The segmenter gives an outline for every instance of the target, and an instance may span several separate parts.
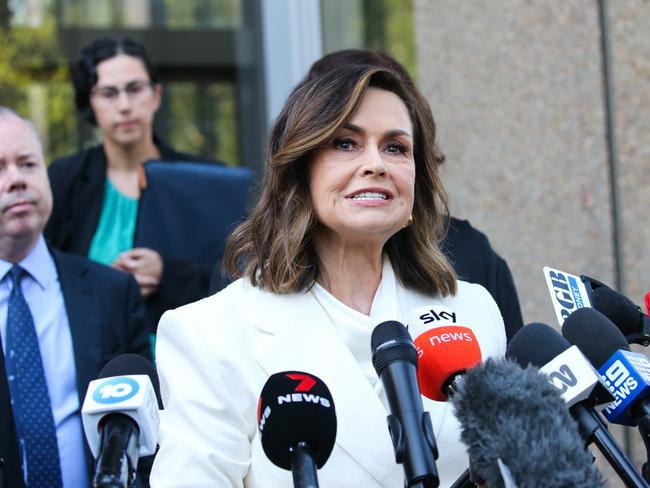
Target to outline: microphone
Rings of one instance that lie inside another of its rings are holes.
[[[632,487],[647,486],[633,464],[613,438],[592,405],[610,402],[612,397],[593,377],[593,368],[585,367],[585,357],[572,352],[562,355],[566,351],[571,350],[571,345],[554,329],[544,324],[537,323],[525,326],[516,333],[507,348],[506,356],[524,367],[531,365],[541,367],[548,376],[548,382],[561,392],[571,414],[578,425],[580,434],[587,444],[593,441],[627,486]],[[592,391],[585,400],[586,391]],[[558,372],[558,376],[553,376],[552,372]],[[587,307],[580,310],[594,310]]]
[[[417,352],[408,331],[401,323],[394,321],[386,321],[376,326],[371,335],[371,348],[373,365],[384,387],[389,406],[390,414],[387,418],[389,432],[394,446],[396,462],[403,465],[406,486],[438,487],[439,479],[435,464],[438,454],[429,413],[424,411],[417,380]]]
[[[134,354],[123,354],[109,361],[100,372],[98,379],[90,382],[82,408],[82,420],[86,438],[92,453],[97,461],[92,485],[96,488],[132,487],[135,481],[139,456],[147,456],[155,453],[158,439],[160,396],[157,376],[153,365],[144,357]]]
[[[650,345],[650,317],[642,312],[640,308],[627,298],[596,279],[583,275],[579,276],[545,266],[543,270],[559,324],[562,326],[565,319],[579,308],[592,307],[604,314],[624,333],[628,343],[636,343],[645,346]]]
[[[588,399],[591,406],[607,404],[615,400],[598,373],[577,346],[572,346],[554,329],[543,323],[532,323],[519,330],[512,339],[506,351],[506,356],[518,362],[520,366],[525,367],[529,364],[539,367],[540,371],[548,376],[550,382],[559,389],[568,407]]]
[[[482,480],[490,487],[507,486],[545,488],[565,486],[590,488],[604,486],[602,477],[593,464],[591,455],[585,447],[558,390],[534,366],[523,369],[513,362],[503,359],[489,358],[485,363],[469,370],[452,399],[456,409],[456,415],[461,424],[461,438],[468,448],[471,461],[473,475]]]
[[[482,356],[478,342],[472,329],[457,324],[455,311],[440,305],[417,307],[407,313],[408,327],[418,354],[418,382],[422,395],[434,401],[447,401],[455,392],[466,370],[481,362]],[[459,476],[450,488],[466,488],[475,486],[470,467]]]
[[[311,374],[298,371],[287,371],[270,375],[261,392],[258,405],[258,426],[263,450],[270,461],[280,468],[292,471],[294,486],[304,488],[318,488],[318,483],[316,470],[322,468],[329,457],[334,446],[337,428],[337,422],[334,404],[331,393],[323,381]]]
[[[628,344],[635,343],[645,346],[650,345],[650,317],[642,312],[630,299],[608,287],[604,285],[596,288],[592,292],[592,299],[593,307],[604,315],[615,324],[624,335]]]
[[[429,399],[436,401],[446,401],[453,392],[465,371],[481,362],[482,356],[478,341],[472,329],[456,324],[456,316],[454,312],[441,306],[421,307],[408,313],[409,325],[409,332],[414,339],[414,343],[418,355],[417,366],[418,383],[422,394]],[[433,329],[429,324],[436,322]]]
[[[615,401],[603,409],[606,418],[611,422],[631,426],[637,426],[641,417],[650,417],[650,407],[647,398],[650,393],[650,362],[645,355],[630,351],[623,333],[604,315],[593,309],[578,310],[566,319],[563,329],[564,336],[580,348],[596,367],[615,397]]]

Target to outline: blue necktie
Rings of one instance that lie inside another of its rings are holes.
[[[43,367],[38,340],[32,316],[21,289],[20,282],[27,275],[26,271],[17,266],[13,266],[8,274],[14,284],[8,302],[5,361],[13,413],[22,461],[23,474],[27,488],[62,488],[62,481],[56,432],[48,389]]]

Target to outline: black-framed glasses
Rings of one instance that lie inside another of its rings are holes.
[[[133,80],[122,87],[112,86],[100,86],[96,87],[91,90],[91,96],[97,97],[99,99],[108,103],[113,103],[117,101],[121,92],[123,91],[131,101],[141,95],[145,90],[154,84],[149,80]]]

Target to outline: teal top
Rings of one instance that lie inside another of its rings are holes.
[[[138,198],[131,198],[121,193],[114,187],[109,178],[106,178],[105,191],[100,218],[88,252],[88,257],[92,260],[109,265],[118,257],[121,252],[132,249],[138,206]]]

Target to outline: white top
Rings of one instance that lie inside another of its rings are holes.
[[[375,386],[379,379],[372,364],[371,343],[371,335],[374,327],[385,321],[394,320],[406,324],[403,314],[399,307],[397,295],[397,285],[394,273],[389,260],[385,257],[382,272],[382,277],[371,306],[370,315],[366,315],[352,308],[341,302],[318,283],[311,288],[311,292],[327,314],[331,323],[339,333],[343,341],[359,364],[371,385]]]
[[[346,320],[334,321],[329,315],[339,316],[345,309],[343,304],[331,303],[324,290],[285,295],[273,294],[252,286],[248,280],[240,279],[215,295],[164,314],[159,325],[156,355],[165,410],[161,413],[160,448],[155,460],[151,478],[151,487],[292,487],[291,473],[275,466],[265,457],[258,434],[257,410],[260,391],[270,374],[290,370],[304,371],[320,377],[331,391],[337,414],[337,438],[332,454],[318,474],[320,487],[403,487],[403,467],[396,464],[386,421],[388,412],[384,401],[369,381],[370,328],[385,319],[402,318],[409,311],[422,306],[442,306],[455,311],[462,323],[473,329],[485,357],[504,355],[506,345],[505,330],[497,306],[487,291],[479,285],[458,282],[458,294],[453,297],[432,297],[406,289],[393,279],[394,292],[389,291],[386,268],[381,290],[376,295],[370,320],[350,313],[351,328]],[[468,466],[466,451],[459,438],[459,427],[449,403],[432,401],[423,397],[424,409],[429,411],[440,455],[436,463],[443,487],[450,485]],[[397,317],[380,308],[393,305],[378,299],[394,293]],[[368,342],[363,346],[362,334],[367,334]]]

